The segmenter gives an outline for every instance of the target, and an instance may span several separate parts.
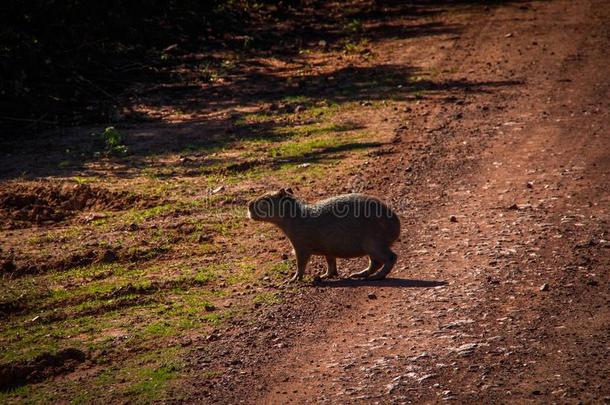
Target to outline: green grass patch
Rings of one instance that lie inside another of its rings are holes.
[[[217,326],[220,325],[223,321],[224,316],[220,313],[209,313],[202,316],[202,319],[211,325]]]
[[[277,304],[281,302],[282,301],[278,294],[274,292],[263,292],[256,294],[253,298],[253,303],[258,304],[264,304],[268,305]]]
[[[256,265],[252,263],[246,262],[239,262],[234,265],[235,268],[233,272],[226,276],[226,282],[231,285],[240,284],[251,284],[258,280],[258,276],[256,272]]]
[[[201,377],[205,379],[211,379],[220,377],[224,374],[220,371],[214,370],[206,370],[201,373]]]
[[[140,223],[150,218],[160,217],[168,214],[178,208],[173,204],[163,204],[153,207],[139,210],[135,209],[130,210],[124,219],[135,223]]]
[[[168,384],[176,375],[176,369],[171,366],[163,366],[155,368],[151,367],[142,369],[138,375],[138,382],[133,385],[127,390],[127,394],[137,397],[138,401],[151,402],[159,400],[162,392],[167,388]]]
[[[268,269],[264,272],[271,278],[276,280],[283,279],[289,274],[293,272],[294,270],[295,263],[292,261],[287,260],[287,261],[276,262],[269,265]]]
[[[201,284],[208,283],[217,279],[218,279],[218,271],[212,266],[210,266],[197,270],[197,272],[193,278],[196,282]]]
[[[170,325],[168,321],[157,321],[159,322],[154,322],[145,327],[146,334],[156,336],[170,336],[176,333],[175,328]]]

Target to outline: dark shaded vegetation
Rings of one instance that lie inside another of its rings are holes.
[[[36,0],[27,2],[7,1],[0,6],[0,130],[21,137],[43,128],[89,123],[108,123],[145,118],[129,109],[139,97],[176,92],[175,96],[183,95],[185,90],[201,89],[212,82],[217,70],[243,72],[243,66],[225,66],[222,58],[214,53],[219,50],[233,52],[245,57],[267,55],[291,61],[305,47],[323,40],[331,50],[355,44],[360,38],[407,37],[455,32],[457,27],[429,24],[413,27],[391,25],[393,18],[435,14],[450,6],[466,6],[474,1],[411,1],[326,2],[318,0],[241,0],[227,1],[213,0],[201,2],[192,0],[150,1],[113,0],[105,2]],[[374,26],[364,26],[374,20]]]
[[[270,141],[284,141],[288,135],[277,131],[287,125],[282,116],[300,105],[306,111],[355,102],[370,103],[386,100],[403,101],[439,97],[446,98],[448,102],[454,102],[461,93],[493,92],[496,87],[513,86],[520,82],[510,80],[473,82],[465,80],[441,81],[419,77],[422,72],[409,66],[380,65],[368,67],[353,67],[337,70],[331,74],[320,74],[300,77],[296,81],[297,87],[272,73],[265,74],[244,75],[230,83],[186,91],[173,101],[186,113],[201,111],[210,112],[220,108],[231,110],[238,106],[264,107],[259,111],[267,117],[264,121],[252,122],[243,119],[249,115],[238,112],[225,116],[163,124],[163,131],[151,130],[149,125],[141,122],[136,125],[126,122],[121,123],[125,129],[135,129],[122,140],[129,154],[109,156],[123,168],[115,170],[115,175],[125,177],[134,175],[128,169],[157,166],[148,158],[164,153],[187,153],[191,158],[182,162],[182,166],[196,168],[195,175],[206,174],[207,170],[197,161],[197,156],[206,157],[207,164],[228,164],[226,171],[239,172],[262,166],[290,163],[319,162],[326,160],[331,153],[381,146],[376,143],[367,142],[334,148],[325,148],[301,156],[289,157],[275,157],[261,161],[229,162],[209,158],[209,154],[216,150],[244,141],[256,139]],[[68,176],[82,169],[87,162],[99,159],[99,152],[108,149],[97,134],[89,135],[71,131],[62,131],[57,134],[49,134],[28,140],[20,139],[7,140],[0,146],[7,150],[6,166],[0,170],[0,178],[9,178],[19,175],[37,176],[58,174]],[[42,147],[48,151],[46,158],[35,161],[17,159],[13,170],[12,164],[15,151],[34,153]],[[291,126],[311,122],[306,113],[304,118],[294,117]],[[164,91],[160,104],[168,95]],[[299,101],[285,101],[294,98]]]
[[[352,102],[418,99],[434,95],[451,98],[453,93],[489,91],[494,87],[516,84],[512,82],[474,83],[464,81],[440,82],[413,67],[384,64],[369,66],[344,65],[331,72],[305,74],[286,78],[282,69],[259,64],[261,56],[303,64],[301,52],[320,47],[318,42],[324,40],[324,50],[338,54],[356,52],[359,58],[374,57],[375,50],[367,48],[367,40],[459,33],[460,26],[434,23],[396,25],[395,19],[428,16],[477,3],[472,1],[389,1],[323,2],[316,0],[251,2],[246,0],[229,2],[212,1],[128,2],[116,0],[103,4],[76,1],[59,3],[40,0],[28,3],[14,2],[3,4],[0,58],[1,87],[0,150],[5,164],[0,171],[0,177],[70,174],[81,169],[85,163],[107,156],[127,169],[151,164],[143,160],[160,153],[210,151],[248,139],[282,140],[284,135],[276,130],[284,125],[282,114],[293,111],[298,106],[306,110]],[[157,116],[136,111],[132,107],[141,103],[155,110],[165,108],[203,118],[163,123],[163,131],[147,129],[143,122],[158,120]],[[219,110],[234,111],[237,106],[255,108],[270,118],[262,122],[244,122],[242,113],[214,114]],[[120,125],[119,132],[100,129],[94,133],[62,129],[52,132],[42,130],[51,127],[62,128],[79,124]],[[292,163],[325,159],[327,150],[319,150],[314,155],[291,159]],[[238,171],[271,163],[245,161],[226,168]],[[30,159],[32,153],[37,156],[41,148],[47,152],[44,158]],[[120,177],[128,174],[114,170]],[[287,162],[281,156],[276,163]]]
[[[0,7],[0,63],[2,110],[0,118],[5,126],[35,127],[103,120],[108,120],[121,102],[119,96],[124,88],[135,81],[159,80],[164,67],[171,63],[169,56],[178,53],[183,55],[195,50],[204,52],[217,47],[246,46],[251,39],[244,35],[254,26],[274,20],[276,15],[288,14],[298,1],[202,1],[137,1],[115,0],[102,2],[73,0],[64,2],[48,0],[24,1],[6,1]]]

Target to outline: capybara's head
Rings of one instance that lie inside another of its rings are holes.
[[[283,219],[296,215],[295,209],[296,205],[296,199],[291,190],[282,188],[279,191],[265,194],[253,200],[248,203],[248,218],[259,221],[271,222],[275,223],[282,222]]]

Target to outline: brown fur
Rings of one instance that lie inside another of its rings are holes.
[[[378,199],[360,194],[350,194],[337,196],[312,204],[305,203],[297,199],[290,189],[266,194],[248,203],[248,216],[254,220],[273,223],[280,228],[289,239],[294,249],[297,260],[297,270],[291,281],[302,279],[308,262],[312,255],[322,255],[326,257],[328,269],[324,277],[337,277],[336,258],[349,258],[369,256],[369,267],[362,271],[350,275],[350,277],[366,277],[370,279],[383,279],[389,274],[396,261],[397,256],[390,248],[400,235],[400,222],[396,214],[386,205]]]

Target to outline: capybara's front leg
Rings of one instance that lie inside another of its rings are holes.
[[[290,282],[301,281],[305,273],[305,270],[311,255],[310,253],[306,252],[295,251],[297,260],[297,269],[295,274],[290,280]]]

